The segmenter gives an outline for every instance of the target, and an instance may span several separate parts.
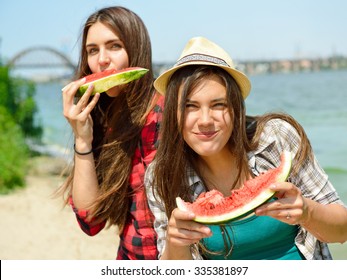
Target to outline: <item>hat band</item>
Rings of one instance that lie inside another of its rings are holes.
[[[229,65],[222,59],[215,57],[202,54],[191,54],[184,57],[183,57],[176,62],[175,66],[178,66],[184,63],[190,62],[193,61],[202,61],[209,62],[214,64],[221,65],[229,67],[231,66]]]

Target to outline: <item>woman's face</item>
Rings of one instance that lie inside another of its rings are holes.
[[[86,48],[88,60],[88,64],[90,69],[92,73],[96,73],[101,72],[108,69],[115,69],[120,70],[129,67],[129,59],[123,43],[119,38],[117,34],[112,31],[109,27],[100,22],[97,22],[91,26],[88,31],[86,41]],[[107,94],[112,97],[117,96],[121,91],[122,86],[117,86],[107,91]]]
[[[188,95],[186,102],[185,113],[185,119],[183,127],[183,137],[186,143],[198,154],[203,157],[219,156],[226,152],[230,153],[226,145],[231,135],[233,128],[233,116],[231,116],[228,107],[226,93],[226,88],[217,76],[211,76],[206,79]],[[181,96],[182,87],[179,91],[179,96]]]

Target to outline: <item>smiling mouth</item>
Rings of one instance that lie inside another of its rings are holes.
[[[213,136],[218,132],[216,131],[205,131],[203,132],[199,132],[195,133],[196,135],[200,137],[209,138]]]

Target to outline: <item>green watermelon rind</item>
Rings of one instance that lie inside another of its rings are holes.
[[[85,92],[88,88],[90,84],[93,84],[94,86],[92,93],[92,94],[105,92],[111,88],[121,85],[126,84],[130,82],[138,79],[145,75],[149,70],[144,68],[142,68],[136,67],[138,68],[134,68],[123,71],[120,71],[116,73],[106,76],[84,84],[79,88],[79,94],[81,95],[85,93]]]
[[[218,215],[213,216],[201,215],[196,215],[194,221],[205,224],[221,224],[228,221],[237,220],[242,218],[252,213],[254,209],[267,202],[274,196],[275,192],[268,188],[264,188],[258,195],[256,195],[253,199],[243,206],[226,213]],[[281,171],[277,176],[276,182],[285,182],[290,174],[292,162],[292,156],[290,152],[284,151],[282,154],[283,159],[283,163]],[[183,211],[189,211],[189,209],[186,202],[179,197],[176,197],[176,204],[179,209]]]

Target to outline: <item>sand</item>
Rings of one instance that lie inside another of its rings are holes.
[[[104,260],[110,260],[115,259],[118,245],[118,236],[116,232],[116,228],[105,229],[97,235],[93,237],[88,236],[79,228],[74,214],[69,206],[63,208],[63,202],[61,198],[52,198],[52,194],[64,179],[59,174],[64,166],[66,166],[65,162],[56,158],[43,157],[31,158],[31,166],[26,179],[26,187],[8,195],[0,195],[0,259],[5,260],[89,260],[97,259]]]

